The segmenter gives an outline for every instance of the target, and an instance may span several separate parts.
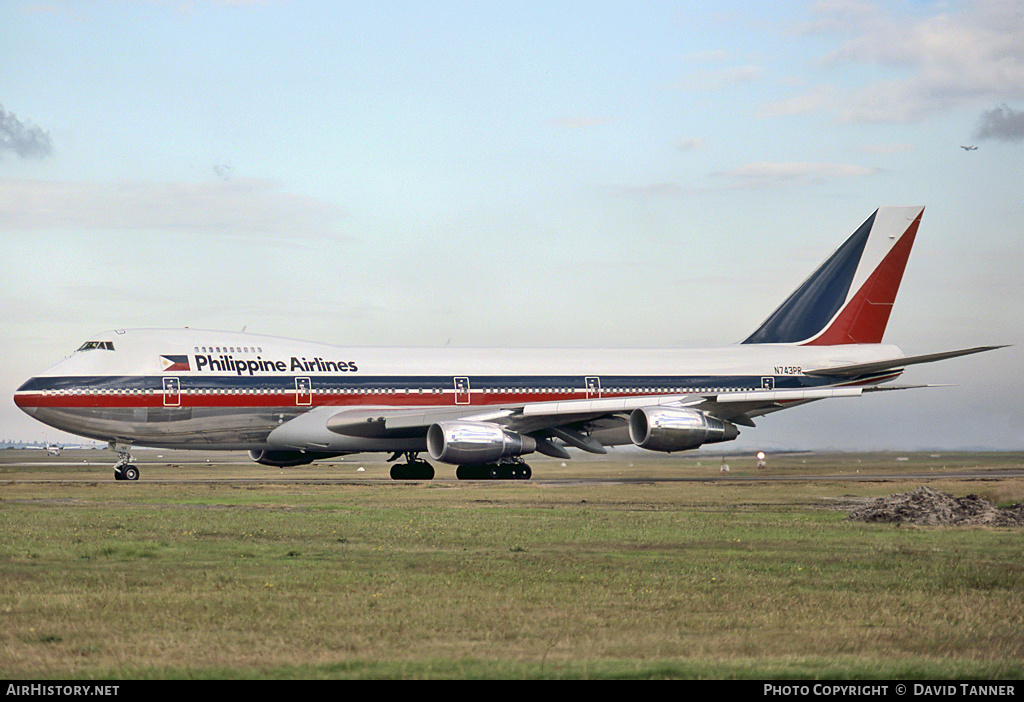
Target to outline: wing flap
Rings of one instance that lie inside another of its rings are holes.
[[[831,388],[818,388],[783,390],[758,390],[746,392],[726,393],[705,396],[705,398],[720,404],[745,403],[770,404],[831,398],[859,396],[863,388],[855,387]]]
[[[857,387],[829,387],[785,390],[758,390],[746,392],[724,393],[704,396],[702,401],[694,407],[712,416],[744,426],[755,426],[751,417],[769,413],[788,407],[822,399],[859,396],[865,388]]]
[[[533,403],[522,405],[518,414],[525,417],[539,416],[566,415],[611,414],[628,411],[641,407],[647,407],[655,405],[670,405],[678,403],[694,395],[674,394],[672,395],[661,395],[635,396],[619,398],[607,398]]]
[[[425,428],[436,422],[456,420],[487,421],[497,421],[511,414],[512,410],[489,408],[463,408],[436,407],[410,410],[388,408],[349,410],[337,411],[326,420],[327,429],[338,434],[355,436],[378,435],[396,431]]]

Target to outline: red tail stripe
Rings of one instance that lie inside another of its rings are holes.
[[[826,330],[806,345],[876,344],[881,343],[917,232],[921,219],[919,214],[867,280]]]

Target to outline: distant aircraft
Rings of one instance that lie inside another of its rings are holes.
[[[34,445],[24,447],[30,450],[45,450],[50,455],[58,455],[61,453],[62,447],[58,445],[52,445],[48,442],[42,446]]]
[[[344,348],[241,333],[190,330],[116,330],[97,335],[64,360],[21,385],[14,398],[20,408],[43,423],[107,443],[120,457],[113,471],[117,479],[137,480],[139,473],[129,454],[130,446],[247,451],[254,462],[272,466],[294,466],[346,454],[380,451],[391,453],[393,479],[432,479],[435,469],[419,455],[456,467],[457,478],[529,478],[533,473],[522,457],[534,453],[569,459],[568,447],[602,455],[608,446],[632,444],[651,451],[675,452],[734,439],[759,416],[818,400],[900,388],[880,385],[899,376],[905,367],[999,348],[991,346],[906,357],[898,348],[881,342],[924,208],[900,207],[878,209],[742,343],[717,348],[608,350],[564,349]]]
[[[972,146],[961,146],[960,148],[965,149],[963,150],[970,151],[976,150],[979,148],[976,146],[970,145]]]

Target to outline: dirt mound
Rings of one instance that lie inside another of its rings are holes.
[[[1024,526],[1024,503],[1001,509],[991,502],[975,495],[958,498],[922,485],[907,493],[895,494],[877,500],[850,513],[848,520],[869,522],[906,523],[920,525],[958,526],[965,525],[1010,526]]]

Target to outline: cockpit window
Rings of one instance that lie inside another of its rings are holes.
[[[77,349],[77,351],[85,351],[99,349],[113,351],[114,349],[113,342],[109,341],[87,341],[82,346]]]

